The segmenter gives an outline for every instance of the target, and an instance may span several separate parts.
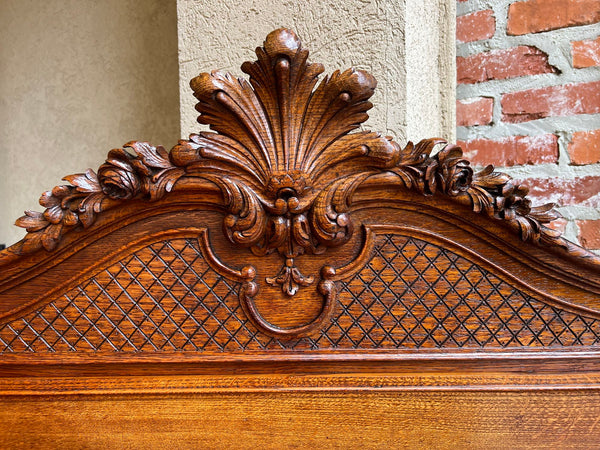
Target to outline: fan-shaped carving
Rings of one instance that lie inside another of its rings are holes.
[[[376,82],[373,76],[361,70],[337,71],[317,82],[324,66],[308,62],[308,54],[293,31],[280,29],[268,34],[264,46],[256,49],[257,61],[243,63],[242,70],[249,75],[248,80],[217,72],[201,74],[190,82],[198,103],[199,123],[208,125],[212,131],[191,135],[189,140],[181,140],[170,152],[143,142],[132,142],[109,153],[106,161],[98,170],[64,177],[71,184],[57,187],[41,196],[40,203],[47,209],[42,213],[28,211],[16,223],[29,231],[24,240],[0,254],[0,264],[17,255],[41,249],[53,250],[67,231],[91,226],[97,214],[111,207],[134,198],[159,199],[174,188],[180,180],[210,180],[221,189],[227,214],[222,225],[226,236],[233,243],[250,248],[257,256],[277,252],[283,257],[280,271],[265,278],[266,283],[279,286],[291,297],[302,287],[314,283],[316,274],[302,274],[294,262],[303,253],[318,253],[347,242],[354,231],[350,211],[353,192],[370,177],[385,173],[388,183],[428,195],[445,196],[507,225],[527,241],[564,247],[569,252],[599,264],[597,257],[565,241],[560,234],[542,225],[559,216],[551,204],[532,209],[526,196],[528,189],[512,183],[510,176],[495,172],[492,165],[475,174],[459,148],[440,139],[428,139],[414,145],[410,142],[403,148],[391,139],[369,131],[354,132],[366,119]],[[247,275],[240,294],[248,314],[258,322],[261,329],[276,333],[253,312],[251,298],[258,290],[253,276]],[[335,290],[330,269],[324,269],[319,287],[329,306]],[[444,148],[432,157],[432,149],[440,143]],[[315,324],[321,322],[330,307],[326,307]]]
[[[303,275],[294,265],[294,259],[305,252],[316,253],[345,242],[352,233],[352,223],[346,212],[353,189],[370,174],[363,167],[387,167],[400,149],[394,142],[375,133],[367,132],[348,134],[368,118],[366,112],[372,105],[368,101],[376,86],[375,78],[363,71],[350,69],[342,73],[338,71],[323,79],[315,89],[322,65],[307,63],[308,54],[294,33],[287,30],[277,30],[268,36],[264,46],[256,51],[258,61],[244,63],[241,69],[250,76],[249,81],[216,72],[202,74],[192,80],[191,85],[198,100],[199,122],[210,126],[216,133],[206,132],[191,136],[190,140],[173,149],[171,158],[190,173],[203,174],[211,172],[228,198],[230,215],[225,219],[225,230],[231,241],[249,247],[258,255],[277,251],[287,260],[276,276],[265,279],[270,284],[280,284],[288,295],[294,295],[299,287],[311,284],[314,277]],[[340,179],[334,167],[357,158],[365,159]]]

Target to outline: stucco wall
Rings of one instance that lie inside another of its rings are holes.
[[[254,59],[254,48],[261,45],[268,32],[283,26],[293,29],[311,52],[311,61],[324,63],[327,73],[352,67],[367,70],[378,79],[378,88],[372,100],[374,104],[367,127],[396,137],[401,142],[435,136],[454,138],[454,94],[455,90],[454,67],[454,30],[455,0],[375,0],[371,1],[357,0],[336,1],[330,0],[288,0],[280,2],[257,0],[242,2],[226,2],[219,0],[178,0],[181,123],[182,137],[201,128],[196,122],[195,102],[188,84],[190,79],[200,73],[213,70],[228,71],[237,76],[243,75],[239,68],[243,61]]]
[[[0,243],[12,244],[24,235],[24,231],[12,225],[25,209],[44,210],[37,203],[40,194],[58,184],[62,176],[83,171],[89,167],[97,170],[111,148],[118,147],[130,140],[141,139],[169,146],[179,137],[176,0],[1,0],[0,8]]]
[[[325,63],[327,72],[352,67],[366,69],[377,77],[379,85],[367,127],[396,137],[401,142],[435,136],[454,139],[454,28],[455,2],[450,0],[356,0],[346,1],[288,0],[277,4],[263,0],[236,3],[207,0],[176,0],[49,0],[1,0],[0,5],[0,92],[0,212],[0,243],[13,244],[25,234],[12,223],[27,209],[42,210],[36,202],[42,192],[60,183],[61,176],[100,166],[109,150],[137,138],[170,147],[178,136],[199,130],[188,81],[200,72],[218,69],[240,75],[240,62],[254,58],[253,51],[270,30],[286,25],[296,31],[311,51],[311,60]],[[179,72],[176,52],[179,43]]]

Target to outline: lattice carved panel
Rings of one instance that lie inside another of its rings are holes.
[[[336,347],[371,348],[392,348],[535,347],[594,345],[600,343],[600,324],[598,320],[571,313],[541,302],[522,292],[476,264],[446,249],[416,238],[394,235],[378,236],[374,257],[347,282],[343,283],[340,295],[341,311],[324,334],[329,344]]]
[[[92,351],[125,352],[192,351],[242,349],[261,349],[271,338],[258,336],[256,330],[248,327],[237,297],[239,285],[222,277],[208,266],[194,239],[178,239],[150,245],[104,270],[53,302],[37,311],[4,326],[0,331],[0,343],[5,351],[22,352]]]
[[[279,340],[260,333],[244,315],[237,296],[239,285],[224,278],[208,267],[195,239],[179,239],[151,244],[100,272],[46,306],[0,327],[0,351],[5,352],[163,352],[167,351],[200,352],[232,352],[289,348],[296,350],[339,349],[497,348],[586,346],[599,344],[600,338],[600,322],[535,300],[474,263],[448,250],[416,238],[389,234],[377,237],[374,253],[368,263],[348,280],[341,282],[336,313],[316,336],[289,341]]]

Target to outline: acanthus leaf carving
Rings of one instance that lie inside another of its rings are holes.
[[[265,212],[259,200],[251,188],[241,182],[229,178],[225,176],[221,177],[206,176],[212,181],[220,187],[224,195],[227,208],[229,213],[225,218],[223,224],[225,233],[231,242],[245,246],[252,246],[258,243],[265,235],[267,220]]]
[[[287,295],[294,295],[299,287],[311,284],[315,277],[302,275],[294,264],[294,259],[304,253],[324,252],[324,247],[340,245],[351,237],[352,228],[347,205],[353,191],[368,175],[358,166],[346,178],[337,174],[335,167],[354,159],[364,158],[366,166],[385,167],[395,158],[398,146],[390,140],[372,132],[349,134],[368,118],[366,111],[373,106],[368,101],[374,91],[377,82],[369,73],[358,70],[337,71],[317,84],[317,76],[323,72],[322,65],[307,63],[308,53],[290,30],[276,30],[267,37],[264,47],[256,50],[258,61],[245,63],[241,69],[250,76],[248,81],[217,72],[203,73],[191,81],[191,86],[198,101],[199,123],[208,125],[213,132],[203,132],[190,138],[198,147],[178,146],[173,159],[199,174],[208,170],[222,178],[216,182],[223,192],[229,212],[224,227],[231,242],[251,247],[257,255],[278,251],[285,261],[277,276],[265,279],[270,284],[280,284]]]
[[[256,255],[279,253],[283,264],[277,274],[264,277],[268,284],[279,286],[289,297],[315,281],[315,274],[302,274],[295,263],[302,254],[319,254],[348,241],[353,233],[351,206],[354,192],[374,175],[387,174],[390,184],[429,196],[444,196],[506,225],[525,241],[564,247],[569,252],[600,265],[600,259],[563,239],[560,234],[543,225],[560,216],[550,204],[532,208],[526,187],[515,184],[508,175],[496,172],[491,165],[475,173],[460,148],[441,139],[427,139],[415,144],[408,142],[404,148],[388,137],[369,131],[355,131],[367,118],[376,79],[365,71],[351,69],[318,79],[324,70],[322,64],[308,63],[308,54],[293,31],[280,29],[268,34],[264,46],[256,49],[257,61],[243,63],[242,70],[250,76],[248,80],[217,72],[199,74],[190,83],[197,101],[198,122],[209,126],[210,130],[191,135],[189,140],[181,140],[168,152],[163,148],[135,141],[110,151],[106,161],[98,170],[64,177],[70,185],[58,186],[42,195],[39,203],[47,209],[42,213],[28,211],[15,223],[28,231],[24,241],[0,254],[0,263],[12,254],[30,253],[41,248],[53,250],[65,233],[78,227],[89,228],[102,211],[133,199],[157,200],[172,190],[182,178],[209,180],[221,189],[224,211],[223,232],[232,243],[249,248]],[[239,296],[246,313],[264,332],[284,336],[311,331],[331,310],[336,290],[332,277],[333,268],[325,266],[316,289],[327,299],[322,314],[309,325],[284,331],[265,322],[256,311],[251,300],[260,288],[253,274],[245,278]]]

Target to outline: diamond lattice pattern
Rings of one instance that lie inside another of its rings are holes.
[[[0,330],[0,345],[7,351],[20,352],[93,351],[128,352],[228,350],[233,349],[263,349],[270,338],[262,336],[253,328],[249,328],[237,298],[238,285],[223,278],[208,266],[194,240],[180,239],[153,244],[99,273],[52,303],[25,317],[9,323]]]
[[[479,266],[448,250],[415,238],[396,235],[379,236],[372,259],[348,281],[341,283],[338,310],[327,326],[315,337],[282,342],[259,333],[244,315],[237,298],[238,285],[220,276],[207,265],[194,239],[179,239],[152,244],[97,274],[50,304],[0,327],[0,352],[148,352],[171,351],[198,352],[208,351],[229,352],[290,348],[296,350],[349,349],[558,347],[568,346],[595,345],[600,341],[600,324],[598,320],[571,313],[535,300]]]
[[[341,312],[316,342],[321,347],[324,343],[334,347],[377,348],[540,347],[594,345],[600,343],[600,323],[596,320],[568,312],[535,300],[472,262],[448,250],[416,238],[394,235],[385,235],[378,238],[374,256],[368,264],[348,282],[343,283],[340,295]]]

